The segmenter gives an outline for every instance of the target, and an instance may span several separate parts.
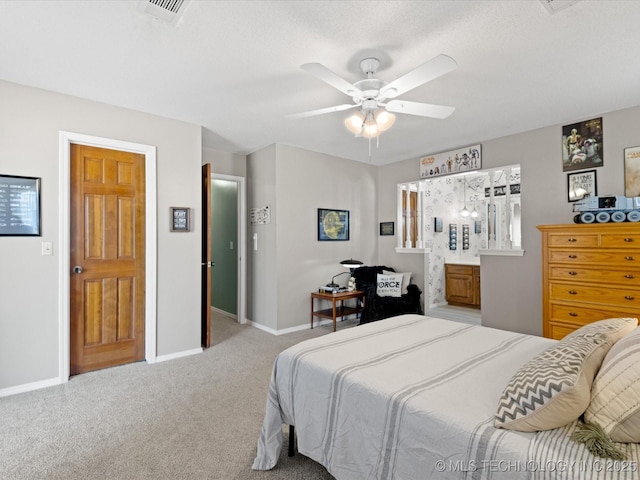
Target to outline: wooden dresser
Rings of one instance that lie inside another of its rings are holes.
[[[640,223],[607,223],[603,224],[574,224],[537,226],[542,233],[543,283],[543,336],[551,338],[560,339],[583,325],[602,319],[620,317],[640,317]]]

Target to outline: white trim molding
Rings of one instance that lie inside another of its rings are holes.
[[[70,372],[70,147],[71,143],[138,153],[145,156],[145,202],[146,206],[145,217],[145,233],[146,239],[145,260],[145,360],[149,363],[155,363],[157,359],[157,201],[157,186],[156,147],[152,146],[64,131],[59,131],[59,208],[60,214],[59,247],[59,310],[58,314],[59,328],[59,372],[58,383],[64,383],[69,380]]]

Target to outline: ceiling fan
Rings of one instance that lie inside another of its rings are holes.
[[[452,114],[456,107],[423,103],[396,99],[400,95],[439,77],[457,68],[457,63],[450,56],[440,54],[390,83],[374,78],[381,61],[375,58],[365,58],[360,63],[360,68],[367,78],[351,84],[320,63],[309,63],[301,65],[302,69],[352,98],[353,103],[340,105],[289,115],[289,118],[301,118],[358,108],[357,112],[345,120],[345,127],[357,136],[372,138],[391,127],[395,120],[393,113],[400,113],[442,119],[446,118]]]

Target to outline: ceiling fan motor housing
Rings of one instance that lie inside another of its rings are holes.
[[[360,63],[360,67],[364,74],[368,76],[375,74],[379,68],[380,62],[377,58],[364,58]]]

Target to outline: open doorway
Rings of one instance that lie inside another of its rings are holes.
[[[246,269],[245,264],[246,210],[244,177],[240,177],[211,173],[211,225],[210,236],[211,258],[215,266],[209,269],[211,284],[211,346],[219,343],[224,335],[222,331],[216,332],[217,319],[229,319],[242,324],[246,323]]]

